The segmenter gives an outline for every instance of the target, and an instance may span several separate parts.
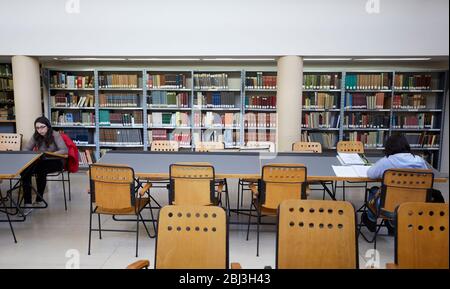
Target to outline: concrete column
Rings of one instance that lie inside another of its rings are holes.
[[[17,133],[21,133],[23,136],[23,143],[26,143],[32,136],[34,132],[34,121],[37,117],[42,116],[41,91],[40,86],[40,78],[39,61],[34,58],[26,56],[12,56],[12,64],[14,88],[14,95],[16,119],[16,125]]]
[[[283,56],[278,59],[277,66],[277,150],[281,152],[292,150],[292,144],[300,139],[301,117],[301,101],[303,77],[303,61],[302,57],[296,56]]]

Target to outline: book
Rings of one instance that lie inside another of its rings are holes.
[[[362,158],[359,153],[346,153],[338,152],[338,153],[337,157],[341,164],[345,166],[348,165],[364,165],[368,162]]]

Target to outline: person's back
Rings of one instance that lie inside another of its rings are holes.
[[[378,161],[369,169],[367,173],[368,177],[374,179],[381,179],[385,170],[398,168],[399,169],[427,169],[428,166],[425,160],[421,157],[413,154],[409,152],[402,152],[398,153],[384,157]]]

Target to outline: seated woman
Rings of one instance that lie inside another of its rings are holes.
[[[374,164],[368,171],[367,174],[369,178],[378,179],[382,178],[385,171],[389,169],[399,168],[418,169],[427,169],[428,166],[425,160],[420,156],[412,154],[410,147],[406,139],[403,135],[391,135],[385,143],[385,148],[384,150],[385,156]],[[368,200],[369,202],[369,210],[367,210],[367,214],[363,213],[361,216],[363,222],[371,232],[375,232],[376,228],[376,216],[372,210],[378,211],[380,206],[379,189],[378,187],[372,187],[369,192]],[[392,225],[388,221],[387,223],[388,229],[390,234],[393,234]]]
[[[50,122],[46,117],[39,117],[34,121],[35,133],[23,149],[27,151],[48,152],[53,152],[59,154],[67,154],[68,150],[66,145],[60,134],[52,129]],[[46,185],[46,180],[47,174],[59,171],[61,171],[64,165],[64,159],[41,159],[40,161],[26,170],[21,174],[23,183],[24,195],[24,202],[26,206],[32,203],[31,186],[31,181],[32,175],[36,175],[37,190],[38,194],[35,201],[39,205],[42,201],[41,196],[43,196]]]

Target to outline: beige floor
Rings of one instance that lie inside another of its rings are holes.
[[[49,183],[46,198],[49,203],[49,208],[42,210],[34,210],[24,223],[13,223],[18,243],[14,243],[7,223],[0,223],[0,268],[63,268],[77,266],[81,268],[123,268],[138,259],[149,259],[153,265],[154,255],[154,239],[149,239],[141,226],[140,235],[139,258],[135,258],[135,233],[103,233],[103,239],[99,240],[97,233],[93,233],[92,252],[90,256],[87,255],[88,241],[89,211],[89,197],[86,192],[87,186],[87,178],[85,173],[72,174],[72,200],[68,205],[68,211],[65,211],[60,183],[56,182]],[[260,256],[256,258],[256,230],[251,231],[250,240],[246,241],[246,226],[231,225],[230,230],[230,238],[229,242],[230,254],[230,262],[240,262],[244,268],[262,268],[275,265],[275,226],[262,226]],[[386,262],[392,262],[394,257],[394,238],[387,236],[380,236],[377,245],[379,254],[380,268],[384,268]],[[360,238],[359,243],[360,268],[364,268],[373,259],[369,250],[373,247]],[[362,191],[354,190],[347,193],[347,199],[357,207],[361,204],[363,197]],[[103,217],[102,222],[104,227],[127,228],[134,229],[134,225],[115,222],[109,218]],[[167,204],[167,194],[163,191],[154,191],[156,198],[163,203]],[[444,192],[444,196],[448,201],[448,185],[438,185],[437,188]],[[231,192],[232,197],[231,202],[235,204],[236,189]],[[314,192],[310,198],[321,198],[321,193]],[[236,188],[236,181],[231,181],[230,188]],[[3,193],[6,187],[4,182],[2,188]],[[5,215],[0,213],[0,218],[4,219]]]

